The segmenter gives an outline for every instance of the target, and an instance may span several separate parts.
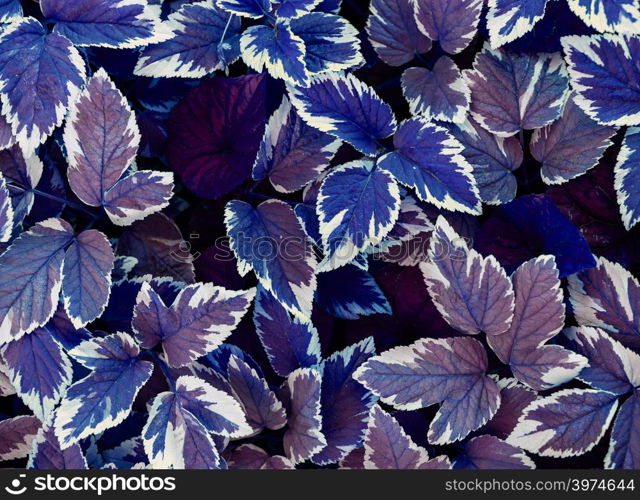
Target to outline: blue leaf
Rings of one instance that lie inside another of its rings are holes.
[[[265,67],[272,77],[282,79],[291,84],[306,87],[310,83],[305,62],[305,45],[302,39],[294,33],[289,25],[280,23],[273,27],[261,25],[253,26],[245,30],[240,40],[240,48],[244,62],[251,68],[258,72],[262,72]]]
[[[447,130],[422,118],[414,118],[403,121],[394,137],[395,151],[385,154],[378,162],[380,167],[386,169],[403,184],[414,189],[419,198],[448,210],[477,214],[481,213],[481,204],[475,180],[471,174],[472,168],[461,154],[463,147]]]
[[[84,438],[120,424],[129,414],[134,400],[138,392],[151,376],[153,369],[152,363],[138,359],[140,349],[132,337],[124,333],[119,333],[100,338],[85,341],[69,352],[73,358],[92,371],[89,375],[73,384],[68,390],[56,412],[55,423],[55,432],[63,449]]]
[[[632,0],[567,0],[572,11],[582,19],[585,23],[601,32],[611,32],[640,34],[640,7],[636,1]]]
[[[61,271],[65,247],[70,243],[73,237],[72,228],[64,220],[52,218],[37,224],[28,231],[22,233],[0,257],[0,322],[0,344],[14,340],[46,323],[56,310],[62,281]]]
[[[532,30],[537,22],[544,17],[547,3],[548,0],[489,0],[489,8],[487,16],[487,26],[490,36],[491,45],[494,49],[513,41],[521,37]]]
[[[35,470],[82,470],[88,468],[86,460],[79,444],[74,444],[63,450],[60,445],[59,441],[55,434],[54,428],[50,426],[44,426],[39,431],[33,443],[33,450],[29,458],[27,468]]]
[[[0,0],[0,23],[5,23],[13,21],[16,18],[22,17],[22,8],[20,0]]]
[[[627,230],[631,229],[640,219],[640,194],[637,189],[640,182],[640,127],[632,127],[627,129],[615,167],[615,186],[623,222]]]
[[[362,441],[366,430],[368,417],[370,408],[376,403],[377,399],[371,392],[354,379],[354,372],[376,353],[372,336],[356,343],[324,360],[321,366],[322,379],[321,392],[322,433],[326,439],[326,446],[310,458],[315,464],[322,465],[337,462],[343,458]]]
[[[323,0],[283,0],[278,2],[276,13],[277,17],[283,19],[293,19],[298,18],[314,9]]]
[[[141,53],[134,72],[137,75],[155,77],[183,77],[198,78],[225,68],[240,57],[239,43],[241,22],[239,18],[229,19],[233,15],[220,9],[213,0],[206,0],[201,2],[183,4],[180,10],[170,15],[166,22],[173,30],[174,36],[166,41],[144,48]]]
[[[488,469],[493,470],[506,469],[510,470],[521,469],[534,469],[536,464],[520,449],[507,443],[496,437],[489,435],[481,435],[470,440],[466,443],[463,454],[456,458],[453,465],[453,469]]]
[[[292,32],[304,42],[305,50],[305,63],[309,74],[315,74],[345,70],[361,64],[363,60],[360,50],[360,43],[357,30],[347,21],[341,17],[334,15],[315,12],[291,21],[290,25]]]
[[[117,0],[75,0],[71,3],[65,0],[40,0],[40,7],[47,20],[55,23],[54,31],[79,46],[94,46],[120,48],[133,48],[162,41],[170,37],[170,31],[164,27],[154,12],[149,6],[146,0],[128,0],[124,2]]]
[[[72,377],[71,363],[63,349],[53,337],[47,328],[39,328],[31,333],[4,346],[2,355],[7,367],[7,374],[18,394],[24,402],[40,420],[44,421],[48,418],[70,384]]]
[[[338,318],[350,320],[355,320],[361,317],[376,314],[392,314],[391,307],[383,293],[371,274],[353,265],[348,265],[338,269],[318,274],[318,304],[325,308],[328,313]]]
[[[459,69],[450,58],[443,56],[436,63],[432,71],[422,68],[409,68],[402,74],[402,87],[403,93],[409,105],[412,115],[422,115],[428,119],[459,123],[464,122],[470,103],[470,91]]]
[[[292,192],[301,189],[319,176],[333,158],[341,143],[340,141],[306,124],[298,115],[285,96],[281,105],[271,117],[266,127],[264,136],[253,169],[252,175],[254,180],[261,180],[268,176],[271,183],[278,192]]]
[[[289,314],[271,294],[263,288],[259,286],[256,298],[253,318],[256,330],[271,365],[278,375],[285,377],[299,367],[310,367],[319,364],[321,356],[318,333],[312,325],[301,321],[297,318],[291,318]]]
[[[247,18],[257,19],[269,14],[272,10],[272,0],[218,0],[217,4],[220,8],[243,17],[249,17]]]
[[[399,190],[396,182],[388,171],[375,167],[370,161],[358,160],[333,169],[322,184],[316,209],[320,220],[320,231],[326,255],[325,262],[326,270],[339,267],[348,263],[369,246],[380,243],[393,227],[398,217],[400,202]]]
[[[605,468],[610,469],[638,469],[640,465],[640,391],[636,390],[631,397],[624,402],[621,406],[613,426],[610,444],[608,452],[605,458]]]
[[[225,221],[232,248],[238,260],[238,271],[242,276],[253,270],[264,288],[272,293],[287,310],[304,318],[309,318],[313,296],[316,286],[315,270],[316,264],[315,257],[307,239],[291,207],[280,200],[267,200],[255,208],[246,202],[232,201],[227,204],[225,211]]]
[[[373,0],[370,5],[370,13],[366,28],[370,42],[381,60],[392,66],[400,66],[412,60],[416,55],[428,52],[432,44],[430,39],[421,33],[417,26],[413,13],[413,5],[411,0]]]
[[[473,175],[476,180],[482,201],[489,204],[500,204],[509,202],[516,196],[517,180],[513,173],[521,164],[523,160],[523,150],[517,137],[503,138],[490,133],[478,124],[471,116],[463,124],[442,124],[463,146],[462,155],[471,165],[473,169]]]
[[[640,79],[640,69],[637,65],[637,61],[640,56],[640,37],[627,37],[615,35],[588,36],[568,36],[561,39],[568,67],[572,87],[577,94],[576,99],[578,106],[592,118],[603,125],[640,125],[640,90],[637,83]]]
[[[11,125],[13,134],[28,157],[64,119],[69,104],[74,101],[85,79],[85,65],[80,54],[70,41],[56,33],[47,33],[44,27],[34,18],[29,17],[17,20],[5,28],[0,35],[0,89],[5,97],[2,104],[2,113]]]
[[[0,171],[0,244],[10,240],[12,235],[14,222],[14,215],[12,201],[6,182],[4,175]]]
[[[374,90],[363,83],[351,74],[328,74],[313,78],[309,88],[289,88],[289,95],[292,103],[302,118],[310,125],[350,143],[357,149],[367,155],[374,155],[378,148],[376,140],[388,137],[396,131],[396,122],[391,108],[377,96]]]
[[[8,189],[12,200],[14,223],[17,225],[22,223],[33,207],[35,195],[31,189],[36,187],[41,179],[43,171],[43,163],[37,155],[25,156],[19,145],[15,145],[7,149],[0,151],[0,171],[4,176],[8,184]]]

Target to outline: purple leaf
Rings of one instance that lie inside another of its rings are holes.
[[[487,337],[487,342],[503,363],[508,364],[517,379],[536,390],[545,390],[573,379],[587,363],[585,358],[556,345],[543,345],[549,340],[558,334],[564,325],[565,315],[562,290],[555,261],[552,256],[542,256],[526,262],[519,267],[512,276],[513,286],[515,293],[515,307],[513,320],[509,329],[501,335]]]
[[[0,461],[11,460],[25,457],[31,452],[32,443],[36,436],[41,425],[41,423],[36,417],[23,415],[7,419],[0,421]]]
[[[576,319],[580,325],[602,328],[614,338],[624,345],[635,348],[640,348],[640,284],[634,276],[620,265],[600,257],[596,267],[569,277],[569,286],[570,298]]]
[[[517,133],[521,130],[537,129],[549,124],[558,118],[569,93],[567,72],[560,54],[517,55],[501,50],[492,50],[486,43],[483,50],[476,56],[472,70],[464,70],[464,76],[471,90],[471,114],[480,125],[489,131],[501,137],[508,137]]]
[[[545,184],[560,184],[579,176],[597,165],[603,153],[612,143],[610,139],[617,132],[615,127],[603,127],[587,116],[575,103],[575,99],[572,95],[566,102],[561,118],[552,124],[540,129],[535,130],[530,145],[531,152],[535,159],[542,163],[541,174]]]
[[[371,392],[354,379],[354,372],[376,353],[372,336],[333,354],[321,364],[322,379],[321,398],[322,433],[326,439],[326,446],[310,458],[316,465],[323,465],[336,462],[343,458],[360,443],[364,436],[370,408],[374,405],[377,399]]]
[[[8,242],[11,238],[14,223],[13,208],[12,202],[9,191],[7,187],[5,178],[0,172],[0,242],[3,243]]]
[[[62,265],[65,247],[72,241],[73,235],[72,228],[64,220],[52,218],[34,225],[30,230],[22,233],[0,257],[0,322],[0,344],[16,339],[46,323],[56,310],[62,281]]]
[[[138,262],[133,268],[132,274],[136,276],[169,277],[184,283],[192,283],[194,279],[193,257],[184,247],[184,239],[179,229],[175,223],[161,212],[149,216],[141,221],[137,221],[122,234],[118,241],[117,254],[136,258]]]
[[[208,198],[217,198],[233,190],[248,178],[263,134],[266,112],[266,79],[264,75],[248,75],[236,78],[217,78],[205,80],[193,90],[174,108],[169,121],[168,159],[169,165],[182,179],[186,186],[198,196]]]
[[[64,301],[65,310],[74,327],[79,329],[100,316],[108,302],[111,284],[111,273],[114,266],[114,254],[106,235],[96,230],[88,230],[77,235],[65,253],[63,268],[62,293]]]
[[[170,32],[161,24],[160,20],[149,6],[146,0],[128,0],[124,2],[117,0],[76,0],[72,3],[61,0],[41,0],[40,6],[45,17],[51,22],[55,22],[55,32],[69,39],[73,44],[81,46],[94,46],[120,48],[133,48],[162,41],[170,37]]]
[[[537,399],[526,408],[517,426],[507,440],[510,444],[540,455],[560,458],[581,455],[592,449],[600,440],[608,428],[618,406],[617,396],[607,392],[588,389],[565,389],[544,398]]]
[[[12,201],[14,224],[20,224],[30,212],[34,203],[35,196],[31,188],[35,188],[41,180],[43,172],[43,163],[35,153],[26,158],[19,145],[15,145],[10,148],[0,151],[0,172],[4,175]]]
[[[79,470],[88,469],[88,465],[81,448],[79,444],[74,444],[64,450],[62,450],[58,439],[55,434],[53,427],[49,426],[43,426],[39,431],[34,441],[27,468],[37,470]]]
[[[568,4],[573,12],[588,25],[602,32],[611,32],[640,34],[640,6],[633,0],[568,0]]]
[[[227,455],[227,462],[230,469],[252,469],[275,470],[283,470],[294,469],[295,467],[288,458],[279,455],[271,456],[261,448],[252,444],[242,444]]]
[[[269,386],[266,380],[244,361],[235,356],[231,356],[227,369],[229,383],[235,395],[244,409],[248,423],[254,433],[259,433],[265,428],[275,430],[282,428],[287,423],[286,411]]]
[[[444,51],[451,54],[457,54],[467,47],[476,33],[483,5],[483,0],[414,0],[414,12],[418,27],[428,38],[439,42]]]
[[[238,260],[238,272],[244,276],[252,269],[264,288],[272,293],[287,310],[304,318],[309,316],[316,283],[314,271],[316,266],[315,257],[307,239],[291,207],[284,202],[275,199],[263,202],[255,208],[243,201],[232,201],[227,204],[225,211],[225,221],[232,248]]]
[[[72,381],[72,365],[67,355],[45,326],[44,328],[38,328],[32,332],[4,346],[2,350],[2,356],[6,364],[8,377],[24,404],[28,406],[38,418],[44,421],[48,418]]]
[[[605,459],[605,468],[610,469],[637,469],[640,465],[640,391],[636,390],[632,396],[621,405],[613,427],[609,449]]]
[[[36,18],[26,17],[15,21],[4,29],[0,37],[0,89],[5,97],[2,104],[2,113],[11,125],[13,134],[24,151],[29,155],[41,144],[64,119],[69,104],[75,100],[85,79],[85,64],[77,49],[73,47],[70,41],[56,33],[48,33]]]
[[[309,88],[289,88],[289,97],[298,114],[311,126],[352,144],[355,148],[367,155],[373,155],[379,149],[376,140],[388,137],[396,131],[396,121],[390,106],[380,99],[374,90],[350,74],[329,74],[312,78]]]
[[[143,348],[149,349],[161,342],[168,364],[173,367],[183,367],[217,348],[231,334],[246,312],[256,292],[252,289],[245,291],[230,291],[212,284],[194,284],[183,288],[175,299],[170,308],[166,306],[159,294],[147,283],[143,283],[142,287],[137,296],[132,325],[137,340]]]
[[[632,127],[627,129],[623,143],[615,167],[615,186],[622,219],[626,229],[629,230],[640,220],[640,198],[635,188],[640,180],[640,127]]]
[[[420,199],[448,210],[477,214],[481,213],[481,205],[475,180],[471,174],[472,168],[461,154],[463,147],[447,130],[430,122],[423,118],[412,118],[401,123],[394,138],[395,151],[386,154],[378,160],[379,167],[387,169],[400,182],[408,187],[413,188]]]
[[[271,365],[278,375],[285,377],[298,368],[316,366],[320,361],[321,357],[318,333],[311,323],[302,322],[299,318],[292,318],[280,303],[270,293],[260,286],[257,293],[253,317],[256,330]]]
[[[409,68],[402,74],[402,87],[403,93],[409,105],[412,115],[421,115],[427,119],[458,123],[464,122],[470,103],[470,90],[459,69],[450,58],[443,56],[436,63],[432,71],[422,68]]]
[[[382,61],[392,66],[400,66],[412,60],[416,55],[428,52],[432,45],[431,40],[420,32],[416,23],[413,13],[413,5],[411,0],[373,0],[370,5],[370,13],[366,28],[371,44]]]
[[[473,169],[473,175],[476,181],[482,201],[491,204],[500,204],[508,202],[516,198],[517,180],[513,173],[523,162],[523,151],[517,137],[506,138],[497,136],[489,132],[479,125],[471,116],[464,123],[456,124],[443,124],[454,138],[464,147],[460,154],[466,159]]]
[[[141,53],[134,72],[136,75],[152,77],[184,77],[199,78],[218,70],[224,69],[239,57],[239,33],[242,21],[238,18],[230,19],[231,15],[219,8],[214,0],[206,0],[198,2],[183,4],[180,9],[169,16],[166,23],[174,32],[174,36],[166,41],[144,48]]]
[[[287,385],[290,395],[290,407],[288,421],[288,426],[283,438],[283,444],[287,457],[295,464],[305,461],[326,446],[327,442],[322,432],[321,397],[321,375],[315,370],[308,368],[300,368],[290,373],[287,380]]]
[[[516,379],[512,378],[504,379],[498,381],[498,387],[500,388],[501,404],[493,418],[483,427],[483,430],[501,439],[505,439],[511,434],[517,423],[525,408],[536,399],[537,393],[523,385],[520,385]]]
[[[619,126],[640,124],[640,90],[637,83],[640,76],[640,69],[637,65],[637,60],[640,53],[640,38],[617,35],[589,36],[566,36],[561,39],[569,71],[572,87],[577,94],[575,103],[593,119],[601,124]]]
[[[16,394],[16,391],[11,382],[8,376],[8,368],[0,356],[0,397],[5,397],[10,396]]]
[[[329,164],[339,147],[341,142],[322,132],[307,125],[299,116],[285,97],[279,108],[271,117],[266,127],[264,136],[252,172],[253,179],[259,181],[268,176],[272,185],[277,191],[286,193],[300,190],[318,177]]]
[[[120,424],[129,414],[134,400],[138,392],[151,376],[153,369],[152,363],[138,359],[140,349],[132,337],[124,333],[118,333],[104,337],[85,341],[68,353],[86,368],[92,370],[90,374],[73,384],[68,390],[56,412],[55,423],[55,432],[63,449],[84,438]]]
[[[489,0],[489,9],[487,15],[487,26],[490,36],[491,46],[495,49],[515,40],[521,37],[532,30],[538,21],[544,17],[548,0]]]
[[[512,285],[504,270],[493,256],[483,257],[473,249],[469,249],[466,241],[457,234],[443,216],[439,216],[435,229],[431,237],[429,256],[430,260],[420,266],[433,302],[442,316],[451,326],[464,333],[475,335],[483,331],[489,336],[501,336],[509,329],[514,313],[514,293]]]
[[[466,443],[463,454],[455,459],[453,466],[454,469],[488,469],[493,470],[506,469],[510,470],[521,469],[535,469],[535,464],[521,449],[511,445],[504,441],[496,437],[488,435],[481,435],[470,440]]]
[[[393,405],[396,409],[411,410],[442,403],[431,424],[428,435],[429,442],[440,445],[458,441],[483,425],[495,414],[500,402],[499,389],[495,382],[485,375],[487,367],[487,356],[482,345],[474,339],[466,337],[457,337],[442,339],[422,339],[409,346],[396,347],[368,360],[355,374],[355,378],[380,397],[384,403]]]

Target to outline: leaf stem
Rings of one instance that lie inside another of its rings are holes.
[[[146,350],[145,353],[159,366],[165,377],[170,387],[172,392],[176,393],[176,385],[175,380],[166,362],[165,362],[154,352],[150,350]]]
[[[56,201],[62,204],[71,208],[82,212],[93,217],[96,216],[96,212],[90,210],[81,205],[49,193],[44,192],[34,188],[33,187],[30,191],[36,195]]]

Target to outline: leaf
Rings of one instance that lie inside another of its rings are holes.
[[[390,106],[380,99],[373,89],[362,82],[351,74],[327,74],[312,78],[308,88],[288,88],[291,102],[299,114],[309,125],[349,143],[365,155],[374,155],[378,148],[376,140],[388,137],[396,132],[396,121]]]
[[[584,454],[597,444],[608,428],[618,406],[617,396],[607,392],[588,389],[566,389],[543,398],[538,399],[527,407],[517,426],[507,440],[510,444],[540,455],[562,458]]]
[[[243,276],[253,270],[264,288],[272,293],[288,311],[304,318],[310,315],[313,294],[316,287],[315,269],[316,265],[315,256],[291,207],[284,202],[275,199],[263,202],[255,208],[245,202],[233,200],[227,203],[225,211],[225,222],[230,240],[230,244],[238,260],[238,271]]]
[[[149,379],[153,370],[153,363],[138,359],[140,349],[132,337],[124,333],[118,333],[85,341],[70,351],[69,355],[91,371],[89,375],[74,383],[68,390],[56,412],[55,423],[55,432],[63,449],[84,438],[118,425],[130,414],[132,404],[140,389]]]
[[[547,0],[529,0],[525,1],[517,0],[489,0],[489,9],[487,15],[487,26],[492,48],[496,49],[521,37],[532,30],[538,21],[544,17],[547,4]]]
[[[227,11],[240,16],[254,19],[258,19],[270,13],[273,7],[272,0],[218,0],[217,2],[219,7]]]
[[[414,189],[420,199],[449,210],[477,214],[481,213],[481,205],[475,181],[471,173],[471,167],[461,154],[463,146],[447,132],[447,130],[422,118],[412,118],[402,122],[394,138],[395,151],[386,154],[378,160],[379,167],[386,169],[403,184]]]
[[[7,183],[7,187],[10,194],[12,203],[14,224],[20,224],[30,212],[34,204],[35,198],[32,188],[35,188],[41,180],[43,172],[43,164],[36,153],[26,158],[19,145],[15,145],[7,149],[0,151],[0,171],[3,175]]]
[[[13,208],[12,202],[9,191],[7,187],[4,175],[0,171],[0,243],[8,242],[11,238],[14,223]]]
[[[283,19],[295,19],[300,17],[316,8],[316,6],[322,2],[322,0],[283,0],[278,3],[276,13],[277,17]]]
[[[462,72],[471,90],[471,114],[480,125],[489,131],[501,137],[508,137],[517,133],[521,130],[537,129],[549,124],[558,119],[569,92],[567,72],[560,54],[516,55],[500,50],[493,50],[486,43],[482,51],[476,55],[472,69]]]
[[[501,404],[493,418],[483,427],[483,430],[503,440],[508,437],[516,426],[520,417],[527,406],[536,399],[537,393],[523,385],[519,384],[517,380],[513,378],[498,380],[498,387],[500,388]]]
[[[216,78],[205,80],[193,90],[173,109],[168,126],[167,156],[171,169],[179,175],[186,186],[197,196],[208,198],[217,198],[233,190],[248,178],[263,134],[266,117],[266,79],[264,75],[248,75],[236,78]]]
[[[285,96],[282,103],[269,120],[253,167],[252,175],[253,179],[258,181],[268,177],[273,187],[279,192],[287,193],[296,191],[301,189],[318,177],[328,166],[340,146],[341,142],[322,132],[307,125],[298,115]]]
[[[636,390],[631,397],[624,402],[621,406],[613,426],[609,449],[605,459],[605,468],[610,469],[637,469],[640,462],[640,451],[639,447],[640,439],[640,428],[638,424],[640,417],[640,391]]]
[[[33,446],[27,467],[28,469],[37,470],[83,470],[88,469],[87,462],[79,444],[74,444],[62,451],[61,446],[52,426],[42,426],[39,431],[33,442]]]
[[[109,297],[111,284],[111,273],[113,269],[115,256],[108,240],[104,234],[96,230],[89,230],[81,233],[76,237],[66,251],[62,271],[63,278],[62,285],[62,293],[66,312],[74,327],[79,329],[100,316],[107,305]]]
[[[391,307],[384,294],[371,274],[353,265],[348,265],[331,271],[318,274],[318,282],[317,303],[325,309],[330,314],[338,318],[350,320],[356,320],[361,317],[378,314],[392,315]]]
[[[580,373],[578,378],[588,384],[595,389],[606,391],[618,395],[623,395],[634,390],[635,386],[640,385],[640,355],[620,344],[601,329],[588,327],[572,328],[564,331],[571,349],[587,358],[589,362]]]
[[[640,283],[631,273],[618,264],[611,262],[601,256],[597,262],[597,266],[569,277],[569,289],[571,302],[577,322],[582,326],[602,328],[615,339],[624,345],[635,348],[640,348]]]
[[[254,433],[258,433],[265,429],[276,430],[285,426],[287,419],[284,407],[270,388],[266,380],[244,361],[232,355],[227,368],[228,380],[234,394],[244,409],[248,423]]]
[[[572,11],[588,25],[602,32],[634,33],[639,35],[640,29],[637,24],[640,23],[640,7],[632,0],[594,0],[587,2],[583,0],[568,0],[568,4]]]
[[[20,0],[0,0],[0,23],[5,23],[10,22],[15,19],[22,17],[22,13],[23,13],[21,5]]]
[[[305,45],[302,39],[293,33],[290,26],[285,23],[278,23],[273,27],[262,25],[253,26],[245,30],[240,40],[240,49],[245,64],[256,71],[261,73],[265,67],[272,77],[284,80],[293,85],[308,86],[309,82],[307,70],[305,63]]]
[[[380,59],[390,66],[400,66],[414,59],[415,55],[428,52],[432,45],[431,40],[420,32],[413,14],[413,5],[411,0],[373,0],[369,6],[370,13],[367,23],[366,30],[368,34],[369,40]]]
[[[72,381],[72,366],[70,360],[61,346],[54,338],[47,327],[43,327],[5,345],[2,350],[2,356],[6,364],[8,378],[25,405],[29,407],[40,420],[45,421],[50,415]]]
[[[545,390],[566,382],[575,377],[586,364],[585,358],[556,345],[544,345],[547,341],[557,335],[564,326],[565,312],[559,274],[553,257],[547,255],[525,262],[514,272],[512,279],[515,292],[515,307],[513,320],[509,329],[501,335],[486,337],[490,346],[502,362],[509,365],[513,374],[517,379],[536,390]]]
[[[217,6],[215,0],[206,0],[193,3],[183,4],[180,9],[170,15],[165,23],[173,32],[174,36],[167,40],[144,48],[140,54],[134,73],[139,76],[158,77],[179,77],[200,78],[210,73],[224,69],[238,58],[240,54],[239,44],[241,21]]]
[[[429,256],[429,261],[420,265],[430,295],[439,312],[450,325],[463,333],[474,335],[484,331],[488,336],[501,336],[508,330],[514,315],[514,293],[512,285],[504,270],[493,256],[483,257],[473,249],[469,249],[467,242],[457,234],[444,217],[440,216],[431,237]]]
[[[125,2],[118,0],[77,0],[72,4],[63,0],[41,0],[40,5],[42,11],[47,20],[55,23],[55,32],[70,40],[74,45],[83,46],[93,46],[119,48],[133,48],[154,43],[160,42],[170,37],[170,32],[164,28],[157,16],[145,0],[129,0]]]
[[[113,223],[120,226],[127,226],[138,220],[142,220],[151,214],[155,213],[168,206],[173,193],[173,173],[148,170],[141,170],[133,173],[123,178],[107,191],[104,196],[104,208],[108,216]]]
[[[398,217],[400,202],[399,190],[396,181],[386,169],[378,168],[369,160],[357,160],[332,169],[321,185],[316,208],[320,224],[320,232],[326,257],[323,265],[326,270],[338,268],[348,263],[369,246],[379,244],[393,227]]]
[[[345,19],[339,16],[317,12],[312,12],[301,17],[291,20],[290,25],[292,32],[304,42],[305,50],[305,63],[309,74],[315,74],[346,70],[361,65],[364,61],[360,51],[360,41],[358,31]]]
[[[335,353],[323,361],[321,368],[322,378],[321,399],[322,433],[326,439],[326,446],[311,457],[312,462],[318,465],[324,465],[336,462],[342,459],[361,442],[365,433],[370,408],[376,403],[377,399],[368,389],[364,387],[354,378],[354,372],[376,353],[372,336],[361,341]]]
[[[491,133],[478,124],[472,117],[468,117],[463,123],[455,124],[442,124],[449,132],[463,147],[461,154],[473,168],[472,174],[476,181],[482,201],[489,204],[500,204],[509,202],[516,197],[517,181],[513,173],[523,162],[523,153],[521,145],[516,137],[503,138]]]
[[[441,465],[449,465],[448,458],[443,456],[430,460],[427,450],[415,444],[395,419],[377,405],[372,407],[369,416],[367,429],[364,440],[364,468],[369,469],[422,469],[445,468]]]
[[[280,455],[270,456],[261,448],[252,444],[242,444],[233,450],[227,457],[227,462],[230,469],[252,469],[275,470],[284,470],[295,469],[295,467],[288,458]]]
[[[55,312],[63,279],[61,271],[65,247],[72,241],[73,235],[72,228],[62,219],[52,218],[34,225],[29,231],[22,233],[0,257],[0,333],[0,344],[15,340],[39,327],[44,325]]]
[[[418,27],[427,37],[438,42],[445,52],[452,54],[457,54],[466,48],[474,37],[476,33],[483,5],[483,0],[414,0],[414,13]]]
[[[627,129],[618,158],[615,168],[615,187],[622,220],[627,230],[630,230],[640,219],[640,199],[635,188],[640,180],[640,128],[636,127],[632,127]]]
[[[16,391],[11,382],[8,376],[8,368],[2,359],[0,357],[0,397],[5,397],[10,396],[16,394]]]
[[[189,285],[181,290],[171,306],[167,307],[160,296],[146,281],[137,296],[132,323],[135,338],[143,349],[150,349],[161,343],[169,366],[178,368],[190,363],[219,347],[234,330],[246,312],[256,292],[252,289],[245,291],[230,291],[210,283]]]
[[[588,115],[602,125],[640,125],[640,87],[637,83],[640,77],[640,70],[636,63],[640,49],[640,38],[614,35],[602,35],[598,36],[566,36],[561,39],[567,63],[572,88],[576,93],[576,104]]]
[[[306,323],[295,317],[291,318],[285,308],[267,291],[259,285],[256,297],[253,318],[257,334],[273,369],[280,376],[285,377],[298,368],[312,367],[318,364],[321,358],[319,337],[318,333],[311,323]]]
[[[459,69],[450,58],[443,56],[437,60],[432,71],[418,67],[406,69],[401,78],[403,94],[409,105],[412,115],[416,116],[420,115],[427,119],[459,123],[464,122],[470,103],[470,90]]]
[[[283,438],[283,444],[286,455],[294,464],[300,463],[310,458],[325,447],[327,442],[322,432],[321,397],[321,375],[315,370],[308,368],[300,368],[290,373],[286,381],[290,396],[290,406],[287,429]]]
[[[11,125],[12,132],[23,150],[27,153],[27,157],[61,124],[66,114],[68,106],[76,99],[85,80],[85,64],[78,51],[69,40],[56,33],[48,33],[36,18],[29,17],[15,20],[0,33],[0,90],[5,96],[2,103],[2,113]]]
[[[506,469],[510,470],[523,469],[535,469],[535,464],[522,450],[505,442],[498,438],[490,435],[480,435],[468,441],[465,446],[463,454],[455,459],[453,466],[454,469],[488,469],[493,470]]]
[[[36,417],[30,416],[22,415],[0,421],[0,461],[19,459],[27,456],[30,452],[32,443],[42,423]]]
[[[457,337],[442,339],[422,339],[409,346],[396,347],[370,359],[355,373],[354,378],[381,397],[382,402],[403,410],[412,410],[442,403],[431,424],[428,433],[429,442],[435,445],[451,443],[463,438],[486,423],[495,413],[500,403],[499,389],[494,381],[485,375],[487,367],[487,355],[479,341],[466,337]]]
[[[195,280],[194,275],[193,258],[190,253],[184,251],[184,240],[177,225],[170,219],[162,213],[156,213],[134,223],[119,238],[117,249],[117,254],[133,257],[138,260],[131,273],[136,276],[150,275],[154,277],[169,277],[184,283],[191,283]]]
[[[585,114],[578,106],[573,95],[566,102],[561,118],[552,124],[540,129],[535,130],[530,145],[530,150],[535,159],[542,163],[541,174],[545,184],[560,184],[579,176],[597,165],[605,150],[612,144],[611,139],[617,130],[613,127],[602,127]]]

